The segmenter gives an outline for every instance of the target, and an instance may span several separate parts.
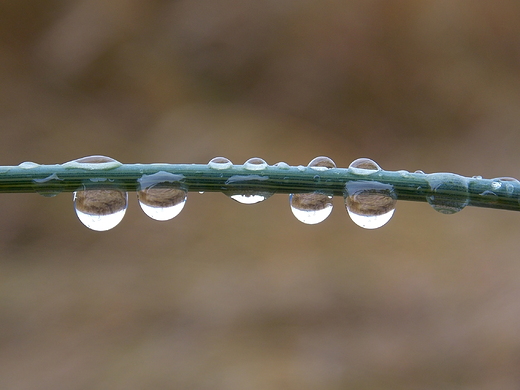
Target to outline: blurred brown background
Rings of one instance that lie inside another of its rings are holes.
[[[391,222],[377,231],[362,230],[350,221],[338,197],[331,217],[319,225],[307,226],[292,217],[286,196],[279,195],[255,206],[240,205],[220,194],[190,194],[184,211],[170,222],[155,222],[142,213],[133,194],[124,221],[106,233],[91,232],[76,219],[70,193],[47,199],[35,194],[3,194],[0,209],[0,389],[202,389],[206,390],[325,389],[520,389],[520,216],[513,212],[469,208],[454,216],[439,215],[426,204],[400,203]],[[520,2],[475,1],[149,0],[3,0],[0,6],[0,165],[16,165],[23,161],[58,163],[93,154],[105,154],[123,162],[204,163],[221,154],[239,165],[250,156],[302,165],[319,155],[327,155],[343,168],[358,157],[371,157],[387,170],[450,171],[469,176],[519,176],[520,116]]]

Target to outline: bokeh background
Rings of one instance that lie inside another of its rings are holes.
[[[0,389],[197,389],[206,390],[325,389],[520,389],[520,216],[515,212],[469,208],[454,216],[439,215],[425,203],[399,203],[393,219],[381,229],[369,232],[350,222],[339,197],[332,215],[320,225],[306,226],[292,217],[286,196],[278,195],[254,206],[241,205],[218,193],[190,194],[182,214],[167,223],[150,220],[140,209],[133,193],[125,220],[110,232],[90,232],[76,219],[70,193],[47,199],[36,194],[1,194],[0,211]],[[305,164],[318,155],[329,156],[342,168],[358,157],[370,157],[389,170],[449,171],[469,176],[519,176],[520,113],[520,1],[340,0],[5,0],[0,2],[0,165],[16,165],[21,162],[58,163],[93,154],[103,154],[124,162],[204,163],[221,154],[238,164],[255,155],[273,163]]]

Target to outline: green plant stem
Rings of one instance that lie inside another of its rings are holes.
[[[261,170],[248,170],[242,165],[234,165],[228,169],[216,170],[205,164],[122,164],[114,168],[106,169],[85,169],[65,165],[41,165],[30,168],[17,166],[0,166],[0,193],[21,193],[34,192],[45,194],[104,188],[119,188],[128,191],[138,191],[143,177],[161,172],[176,175],[179,185],[188,191],[205,192],[248,191],[262,191],[276,193],[307,193],[317,191],[337,196],[344,196],[346,182],[357,181],[377,182],[393,186],[397,199],[401,200],[425,202],[429,196],[438,196],[453,197],[468,196],[468,205],[481,207],[520,211],[520,181],[498,181],[494,179],[467,178],[450,173],[435,174],[413,173],[402,171],[367,171],[339,168],[320,171],[302,166],[283,168],[271,166]],[[459,187],[450,183],[462,180],[468,185],[467,192]],[[432,188],[433,176],[436,184]],[[439,183],[444,184],[439,188]]]

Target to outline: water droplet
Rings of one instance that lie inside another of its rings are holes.
[[[468,179],[462,176],[450,173],[434,173],[428,175],[427,180],[433,193],[427,197],[428,203],[437,211],[444,214],[452,214],[461,211],[469,202]]]
[[[292,213],[298,220],[306,224],[316,224],[325,220],[331,213],[333,208],[332,197],[331,195],[326,195],[318,193],[306,193],[302,194],[290,194],[289,199]]]
[[[293,214],[297,219],[306,224],[316,224],[322,222],[331,214],[333,207],[332,194],[318,192],[312,193],[290,194],[289,199],[291,210]],[[328,157],[321,156],[313,159],[308,165],[309,168],[320,171],[324,171],[336,167],[335,163]],[[315,174],[314,178],[316,181],[320,181],[320,176]]]
[[[137,194],[139,203],[143,211],[151,218],[160,221],[164,221],[172,219],[180,213],[184,207],[187,197],[187,191],[181,187],[180,181],[184,179],[184,175],[174,174],[164,171],[160,171],[154,174],[144,175],[139,180],[140,188]]]
[[[515,184],[516,186],[520,185],[520,183],[517,178],[507,177],[500,177],[495,179],[493,179],[505,185],[506,191],[508,195],[512,195],[513,194],[515,189]]]
[[[227,196],[236,201],[243,204],[254,204],[265,200],[274,194],[273,193],[265,190],[261,191],[255,189],[251,189],[251,184],[257,184],[258,181],[268,180],[268,176],[252,175],[234,175],[227,179],[225,183],[228,188],[224,192]]]
[[[94,156],[89,156],[78,159],[64,163],[62,166],[67,169],[76,169],[97,170],[99,169],[108,170],[120,167],[123,164],[118,161],[109,157],[100,155],[92,155]]]
[[[300,165],[297,166],[298,171],[302,172],[305,171],[306,168],[304,166]]]
[[[413,173],[420,174],[425,174],[425,172],[421,170],[417,170]]]
[[[121,222],[126,212],[128,195],[127,192],[115,189],[100,189],[98,190],[83,190],[74,192],[73,200],[77,216],[84,225],[93,230],[100,231],[105,231],[111,229]]]
[[[284,162],[279,162],[275,164],[274,165],[274,166],[280,169],[284,169],[285,170],[290,169],[290,165]]]
[[[375,181],[350,181],[346,183],[344,199],[345,199],[345,205],[349,215],[354,223],[361,227],[368,229],[376,229],[386,224],[392,217],[396,208],[397,198],[393,186]]]
[[[496,190],[500,188],[503,185],[498,181],[492,181],[491,185],[492,189]]]
[[[323,156],[321,156],[314,158],[308,165],[308,167],[314,169],[314,170],[323,171],[328,170],[326,169],[336,168],[336,165],[333,160],[327,157]]]
[[[349,165],[349,169],[350,169],[355,173],[359,175],[368,175],[374,173],[374,171],[378,171],[382,169],[378,165],[375,161],[367,158],[360,158],[355,160]]]
[[[224,157],[215,157],[209,161],[208,166],[213,169],[220,170],[222,170],[230,168],[233,166],[233,163],[228,159]]]
[[[40,164],[33,162],[26,161],[28,162],[23,162],[18,165],[19,168],[26,169],[31,169],[36,168],[40,166]]]
[[[64,179],[59,178],[57,174],[54,173],[46,177],[38,179],[33,179],[33,183],[41,188],[36,188],[36,192],[45,197],[54,197],[62,191],[59,187],[59,182]]]
[[[90,229],[98,231],[105,231],[111,229],[120,223],[124,216],[128,205],[128,196],[127,192],[117,189],[88,189],[74,192],[73,197],[76,213],[81,222]],[[96,165],[116,167],[122,164],[108,157],[102,156],[90,156],[71,162],[79,165],[86,164],[87,169],[95,169]],[[107,170],[113,168],[103,168]]]
[[[476,175],[478,176],[474,176],[471,178],[478,180],[482,179],[482,176]]]
[[[265,160],[262,159],[257,157],[255,157],[247,160],[244,164],[244,169],[256,171],[265,169],[268,165]]]

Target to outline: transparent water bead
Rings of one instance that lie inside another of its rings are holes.
[[[185,177],[182,175],[174,174],[167,172],[161,171],[154,174],[146,175],[139,179],[140,188],[137,193],[139,204],[146,215],[155,220],[162,221],[166,221],[175,217],[181,212],[185,205],[187,198],[187,191],[181,187],[180,181]]]
[[[380,166],[374,161],[370,159],[366,158],[360,158],[355,160],[349,165],[349,169],[355,173],[359,175],[368,175],[374,173],[374,171],[378,171],[381,170]]]
[[[213,169],[220,170],[222,170],[230,168],[233,166],[233,163],[228,159],[224,157],[215,157],[209,161],[208,166]]]
[[[499,177],[499,178],[492,179],[495,181],[493,182],[497,182],[505,186],[506,192],[509,196],[513,195],[515,190],[515,186],[519,186],[520,182],[516,178],[508,177]]]
[[[290,194],[289,201],[292,213],[298,220],[306,224],[316,224],[322,222],[331,214],[333,207],[333,198],[332,194],[320,193],[316,192],[314,193]],[[320,156],[315,158],[309,163],[308,167],[315,170],[321,171],[337,167],[335,164],[329,157]]]
[[[273,195],[273,192],[262,190],[251,189],[249,188],[251,184],[263,181],[268,180],[268,176],[254,175],[235,175],[227,179],[225,183],[228,189],[223,192],[232,199],[243,204],[255,204],[263,201]]]
[[[389,184],[381,183],[374,181],[351,181],[346,184],[344,197],[346,209],[352,221],[361,227],[368,229],[376,229],[386,224],[392,217],[396,208],[397,198],[393,186]]]
[[[73,196],[74,206],[77,216],[84,225],[93,230],[98,231],[106,231],[111,229],[120,223],[124,216],[128,205],[128,196],[127,192],[117,189],[89,189],[74,192]],[[109,164],[117,161],[105,156],[92,156],[76,160],[75,163],[80,164]]]
[[[443,214],[453,214],[458,212],[468,205],[469,201],[468,179],[462,176],[450,173],[432,173],[427,176],[427,180],[429,184],[432,194],[427,197],[428,203],[437,211]]]
[[[256,171],[258,170],[262,170],[268,167],[268,165],[266,161],[260,158],[256,157],[247,160],[244,164],[244,168],[248,170]]]
[[[300,221],[306,224],[316,224],[322,222],[331,214],[333,207],[333,196],[315,193],[307,193],[305,194],[290,194],[289,199],[291,210],[294,216]]]

